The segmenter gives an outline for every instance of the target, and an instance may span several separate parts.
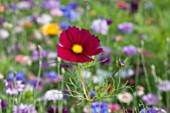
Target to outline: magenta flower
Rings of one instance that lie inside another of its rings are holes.
[[[99,38],[91,34],[90,33],[89,31],[85,29],[81,29],[74,27],[69,27],[68,29],[62,32],[59,39],[60,43],[61,44],[57,44],[58,57],[62,58],[64,60],[72,62],[77,62],[81,63],[90,62],[94,60],[89,56],[91,56],[96,55],[102,52],[102,49],[100,47],[100,43]]]

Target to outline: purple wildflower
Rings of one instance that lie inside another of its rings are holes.
[[[5,79],[4,83],[5,81],[6,90],[6,94],[15,95],[16,95],[20,92],[22,92],[24,88],[24,84],[22,84],[22,81],[15,81],[17,82],[11,81],[6,81]]]
[[[34,106],[32,105],[21,104],[18,106],[14,106],[13,111],[13,113],[37,113],[37,112]]]
[[[129,56],[137,54],[137,48],[135,46],[129,45],[131,46],[125,46],[122,48],[122,52],[126,55]]]
[[[107,103],[103,102],[92,102],[91,105],[92,109],[92,113],[108,113],[108,107]]]
[[[37,82],[36,78],[35,80],[29,80],[28,83],[29,84],[34,86],[34,89],[36,89]],[[38,84],[38,90],[42,90],[43,88],[43,82],[41,78]]]
[[[106,19],[108,25],[111,25],[112,24],[112,20],[110,19]]]
[[[101,33],[102,35],[106,35],[109,29],[109,26],[106,20],[104,19],[100,19],[102,18],[98,19],[97,19],[93,21],[91,25],[91,29],[96,33]]]
[[[99,58],[100,63],[103,65],[109,65],[111,62],[112,61],[110,56],[111,54],[111,49],[108,47],[104,46],[102,47],[103,51]]]
[[[8,8],[13,12],[15,12],[16,11],[18,6],[15,4],[11,4],[8,6],[6,7]]]
[[[134,24],[125,22],[123,23],[118,25],[118,30],[123,33],[131,34],[133,31],[133,25]]]
[[[170,91],[170,81],[166,80],[165,81],[161,81],[158,86],[158,89],[163,92],[165,92]]]
[[[156,112],[157,113],[167,113],[167,111],[163,110],[165,109],[155,107],[153,108]]]
[[[138,3],[139,5],[138,0],[133,0],[135,1],[130,3],[130,7],[131,13],[133,13],[137,11],[138,9]]]
[[[1,17],[0,20],[0,25],[4,25],[3,24],[6,20],[6,19]]]
[[[102,47],[103,51],[102,54],[109,55],[110,55],[112,51],[111,50],[109,47],[103,46]]]
[[[52,71],[48,72],[46,72],[44,73],[45,83],[47,83],[47,84],[52,82],[56,83],[62,80],[62,76],[58,76],[56,72]]]
[[[59,110],[58,106],[54,107],[50,107],[47,112],[48,113],[59,113],[59,111],[57,110]],[[68,113],[68,111],[66,107],[63,107],[62,112],[63,113]],[[54,110],[55,108],[56,110],[55,111],[57,112],[54,112]]]
[[[41,6],[42,7],[46,9],[51,10],[57,8],[61,7],[60,6],[60,1],[58,0],[45,0],[40,4]]]
[[[128,108],[124,111],[126,111],[126,113],[133,113],[133,109],[132,108]]]
[[[7,106],[7,104],[4,100],[0,99],[0,104],[2,109],[5,109]]]
[[[17,4],[17,8],[22,10],[27,9],[31,9],[33,7],[33,3],[30,1],[22,1]]]
[[[118,63],[118,64],[120,67],[124,67],[125,66],[125,62],[120,60]]]
[[[155,110],[151,108],[147,108],[146,110],[146,108],[142,108],[140,112],[141,113],[156,113],[156,111]]]
[[[39,55],[38,50],[37,52],[36,50],[32,52],[32,59],[35,61],[39,59]],[[47,56],[47,52],[44,50],[43,49],[40,53],[42,58],[46,57]]]
[[[99,60],[101,65],[109,65],[111,62],[112,61],[110,56],[108,56],[100,55]]]
[[[142,98],[143,102],[147,104],[148,105],[156,105],[158,102],[158,97],[156,95],[152,94],[146,94],[148,95],[144,95]]]
[[[48,68],[48,64],[45,60],[42,64],[42,69],[47,69]]]

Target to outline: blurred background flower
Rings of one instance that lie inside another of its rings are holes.
[[[50,36],[56,35],[60,33],[59,26],[58,24],[54,23],[49,23],[51,24],[46,24],[41,27],[40,30],[44,35],[52,35]]]
[[[103,113],[108,113],[108,107],[107,103],[103,102],[92,102],[91,105],[92,109],[92,113],[100,113],[98,112]]]
[[[33,113],[37,113],[37,112],[34,106],[30,104],[30,105],[25,104],[21,104],[18,106],[14,106],[13,111],[13,113],[30,113],[28,112]]]
[[[62,100],[63,99],[63,95],[62,91],[56,90],[55,90],[51,89],[53,90],[48,90],[45,94],[43,100],[47,101],[51,101]]]
[[[130,104],[130,103],[133,99],[133,95],[132,97],[131,93],[127,92],[120,94],[117,95],[117,99],[121,102],[125,103]]]
[[[122,51],[124,54],[129,56],[137,54],[137,52],[138,52],[136,47],[132,45],[128,46],[124,46],[122,49]]]
[[[47,113],[59,113],[59,109],[58,106],[54,106],[56,107],[53,106],[51,107],[49,107]],[[62,112],[63,113],[69,113],[66,107],[63,107]],[[54,112],[55,111],[57,112]]]
[[[108,25],[106,20],[104,19],[100,19],[102,18],[94,20],[93,21],[91,25],[91,29],[96,33],[101,33],[102,35],[106,35],[107,34],[109,29],[109,25]]]
[[[123,33],[131,34],[133,31],[133,25],[134,24],[125,22],[123,23],[118,25],[118,30]]]
[[[16,95],[20,92],[22,92],[24,88],[24,83],[23,85],[22,81],[18,81],[14,82],[15,81],[10,81],[4,80],[5,85],[6,87],[6,91],[5,89],[6,93],[7,94],[12,95]]]
[[[158,89],[163,92],[167,92],[170,91],[170,81],[166,80],[162,81],[158,84]]]
[[[152,94],[148,93],[150,94],[147,94],[142,97],[142,101],[148,105],[151,106],[149,105],[154,105],[158,104],[158,97],[156,95]]]

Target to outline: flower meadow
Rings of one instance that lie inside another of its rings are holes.
[[[170,23],[170,13],[169,0],[0,0],[0,113],[170,113]]]

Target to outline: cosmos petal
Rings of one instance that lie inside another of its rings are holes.
[[[65,60],[70,61],[75,61],[76,59],[76,55],[72,52],[69,50],[65,48],[60,46],[61,45],[57,45],[58,57],[59,57]]]
[[[61,45],[62,45],[66,48],[68,49],[71,48],[72,45],[70,40],[67,36],[67,32],[65,31],[63,31],[60,35],[59,42],[60,40]]]
[[[94,60],[82,54],[75,54],[69,50],[60,46],[61,45],[57,45],[58,57],[59,57],[65,60],[72,62],[81,62],[79,63],[90,62]]]
[[[85,42],[86,44],[86,42],[90,36],[90,32],[88,30],[84,29],[83,28],[80,32],[79,40],[79,44],[84,45]]]
[[[93,59],[86,56],[82,54],[79,54],[77,57],[77,62],[83,63],[88,62],[92,62],[93,60]]]
[[[84,50],[95,49],[99,47],[100,45],[99,46],[99,41],[97,37],[94,36],[90,36],[86,42],[87,43],[84,43],[83,47],[85,47]]]
[[[83,51],[83,54],[90,56],[96,55],[104,51],[100,48],[97,49],[87,50],[88,51]]]

